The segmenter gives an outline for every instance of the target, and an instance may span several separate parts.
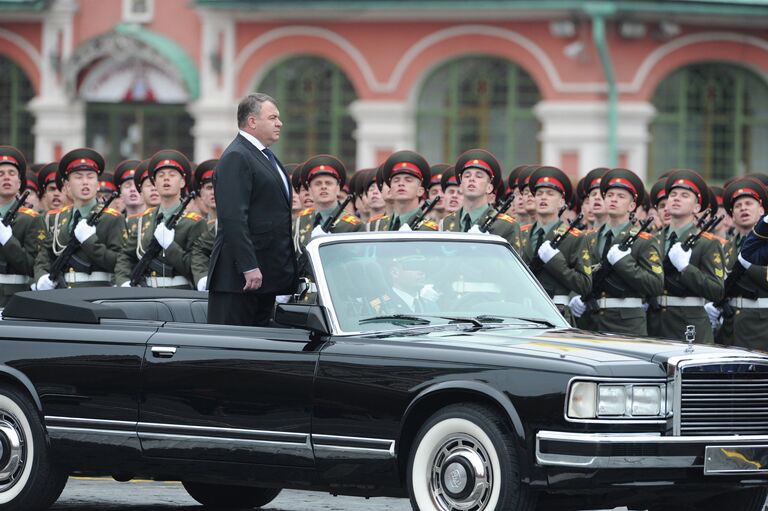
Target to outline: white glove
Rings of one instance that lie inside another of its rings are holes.
[[[429,301],[436,302],[441,296],[439,292],[437,292],[432,284],[425,284],[421,289],[418,294],[419,297]]]
[[[572,297],[569,303],[569,307],[575,317],[579,318],[583,315],[586,310],[586,306],[582,300],[580,295]]]
[[[46,290],[52,290],[56,288],[56,284],[49,278],[49,274],[45,274],[41,276],[37,283],[37,290],[43,291]]]
[[[607,253],[606,257],[608,261],[611,265],[615,265],[619,261],[630,254],[630,249],[622,250],[617,243],[611,247]]]
[[[81,219],[78,223],[74,230],[74,234],[77,239],[80,243],[84,243],[88,239],[96,234],[96,227],[89,225],[85,219]]]
[[[744,268],[745,270],[749,270],[752,265],[753,264],[743,258],[742,254],[739,252],[737,257],[739,262]]]
[[[327,235],[328,233],[322,229],[321,225],[317,225],[312,231],[310,235],[310,238],[315,238],[315,237]]]
[[[0,244],[4,246],[10,239],[13,235],[11,226],[7,226],[0,220]]]
[[[166,249],[173,243],[175,235],[175,229],[168,229],[164,223],[160,223],[155,229],[154,236],[163,249]]]
[[[473,224],[468,231],[469,233],[480,234],[490,234],[490,233],[486,231],[487,232],[482,231],[478,225],[477,224]]]
[[[706,312],[713,329],[716,328],[722,324],[723,320],[720,310],[716,308],[713,302],[707,302],[704,306]]]
[[[276,295],[275,299],[276,303],[288,303],[292,297],[292,295]]]
[[[409,224],[408,223],[404,223],[398,230],[398,231],[405,232],[411,232],[412,230]]]
[[[127,281],[126,281],[119,286],[121,287],[132,287],[130,281],[131,280]]]
[[[542,262],[546,264],[560,252],[560,250],[552,247],[551,243],[548,239],[547,241],[543,242],[538,251],[538,255]]]
[[[680,242],[676,242],[671,248],[668,254],[670,260],[675,267],[679,272],[683,272],[685,268],[689,265],[692,252],[692,250],[683,250]]]
[[[200,291],[206,291],[207,289],[207,281],[208,277],[204,275],[197,283],[197,290]]]
[[[768,215],[765,215],[763,218],[763,222],[768,223]]]

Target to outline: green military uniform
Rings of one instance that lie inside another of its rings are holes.
[[[380,214],[370,218],[368,222],[365,225],[365,230],[371,232],[382,231],[384,223],[388,224],[389,221],[391,221],[391,217],[385,214]],[[384,222],[385,217],[388,221]]]
[[[188,212],[181,217],[175,227],[174,242],[166,249],[161,251],[150,265],[145,284],[151,287],[164,287],[188,289],[193,287],[191,260],[193,243],[206,229],[206,223],[200,213]],[[134,233],[129,236],[117,259],[115,270],[117,285],[122,285],[130,280],[132,270],[142,257],[154,238],[154,231],[158,224],[159,207],[151,207],[143,213]],[[163,212],[162,220],[174,214],[182,204],[178,203],[172,209]]]
[[[764,351],[768,351],[768,341],[764,336],[765,328],[768,323],[768,267],[752,263],[747,270],[737,258],[747,234],[735,232],[728,241],[725,248],[725,257],[728,273],[725,285],[729,307],[721,307],[723,323],[716,333],[716,341],[721,344],[732,345]],[[725,208],[730,215],[736,201],[743,197],[753,198],[764,207],[768,204],[768,192],[751,178],[742,178],[734,181],[726,188],[723,195]]]
[[[563,240],[559,246],[560,253],[537,270],[532,270],[544,289],[554,301],[560,311],[573,321],[567,308],[570,293],[584,295],[591,289],[591,275],[592,261],[587,244],[587,240],[582,231],[574,228]],[[521,231],[521,237],[526,240],[522,247],[522,255],[525,262],[530,266],[534,260],[538,260],[536,249],[539,229],[545,231],[541,242],[552,241],[560,234],[565,232],[568,228],[566,224],[559,220],[550,226],[540,226],[536,223],[524,226]]]
[[[642,301],[644,297],[660,295],[663,289],[663,272],[660,242],[647,231],[640,232],[639,226],[633,226],[629,220],[620,225],[613,227],[607,224],[585,234],[592,260],[597,262],[592,268],[592,289],[586,310],[577,323],[582,328],[604,332],[647,336],[647,320]],[[612,188],[618,194],[620,189],[629,194],[636,206],[643,201],[645,194],[644,185],[637,175],[626,169],[613,169],[600,174],[597,180],[601,195],[605,197]],[[617,249],[611,249],[631,237],[635,240],[628,254],[615,259],[621,254]],[[597,281],[595,276],[602,275],[606,276]]]
[[[696,329],[696,338],[697,342],[714,343],[714,335],[703,305],[707,301],[718,302],[722,296],[724,284],[724,257],[722,245],[714,235],[705,232],[693,247],[690,263],[681,274],[671,265],[665,265],[665,281],[662,295],[651,301],[648,312],[648,332],[650,336],[684,340],[687,325],[693,325]],[[655,236],[667,254],[672,246],[669,239],[673,231],[668,225]],[[678,231],[676,238],[682,241],[698,231],[696,224],[692,223]]]
[[[193,282],[199,289],[199,284],[202,278],[207,278],[209,266],[210,257],[217,233],[217,221],[213,219],[207,221],[207,227],[197,239],[193,241],[190,264],[193,278]]]
[[[404,225],[409,224],[421,214],[421,207],[399,215],[395,214],[382,216],[369,222],[371,226],[370,231],[398,231]],[[426,218],[413,230],[422,231],[437,231],[439,227],[438,223],[430,219]],[[376,228],[372,228],[375,222]]]
[[[58,187],[56,176],[57,174],[58,162],[54,162],[43,165],[38,174],[37,181],[41,199],[46,192],[47,186],[51,183],[56,183]],[[46,214],[41,217],[47,231],[49,232],[53,230],[53,217]],[[45,210],[43,213],[47,213]]]
[[[112,286],[114,282],[115,263],[126,236],[126,226],[124,218],[120,212],[108,207],[101,216],[96,226],[96,235],[86,239],[74,253],[68,264],[68,270],[62,275],[68,287],[97,287]],[[35,280],[49,273],[52,264],[64,250],[74,236],[73,232],[75,215],[80,219],[88,218],[94,208],[102,208],[95,199],[90,204],[78,209],[70,205],[48,212],[52,229],[46,236],[35,260]]]
[[[334,213],[334,209],[323,211],[318,211],[313,208],[306,208],[300,212],[293,223],[293,237],[295,249],[297,254],[303,253],[303,248],[311,239],[312,232],[316,226],[321,225]],[[344,212],[336,220],[330,227],[330,233],[340,233],[361,232],[365,230],[365,226],[359,218],[354,215]]]
[[[462,208],[457,211],[446,216],[442,221],[442,230],[450,232],[467,232],[472,225],[482,225],[490,218],[496,216],[496,209],[490,206],[474,211],[466,211]],[[519,252],[521,250],[520,235],[520,227],[513,217],[502,213],[492,222],[488,229],[488,232],[502,237],[508,241],[512,247]]]
[[[657,296],[663,292],[663,269],[661,261],[661,249],[659,240],[649,233],[644,232],[639,234],[631,249],[630,254],[616,262],[602,286],[595,294],[600,310],[595,312],[587,311],[577,323],[582,328],[603,332],[647,336],[647,325],[646,314],[642,304],[642,299],[647,296]],[[610,227],[605,223],[599,230],[588,232],[585,236],[592,260],[601,261],[591,267],[593,279],[602,264],[611,264],[601,256],[606,252],[605,243]],[[629,236],[636,236],[640,228],[627,223],[612,231],[613,245],[617,244]]]

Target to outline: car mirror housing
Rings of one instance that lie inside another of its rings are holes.
[[[330,330],[324,306],[313,304],[277,304],[274,321],[282,325],[305,329],[321,334],[326,335],[330,334]]]

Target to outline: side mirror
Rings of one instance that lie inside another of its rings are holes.
[[[309,330],[316,333],[327,335],[331,333],[326,316],[324,307],[320,305],[294,304],[277,304],[274,321],[282,325],[294,327]]]

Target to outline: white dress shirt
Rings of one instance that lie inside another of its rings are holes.
[[[259,140],[243,130],[239,130],[239,134],[243,136],[247,140],[255,146],[259,151],[263,152],[266,146],[259,141]],[[289,185],[287,177],[285,173],[281,170],[283,169],[275,168],[281,177],[287,196],[290,196]],[[264,156],[267,157],[266,153]]]

